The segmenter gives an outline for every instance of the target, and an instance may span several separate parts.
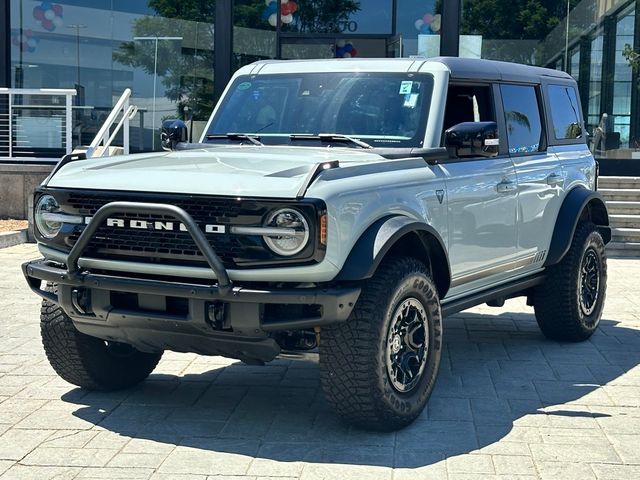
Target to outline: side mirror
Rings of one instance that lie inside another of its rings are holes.
[[[168,151],[175,150],[177,143],[186,142],[188,138],[188,132],[187,127],[184,122],[178,119],[173,119],[163,121],[161,133],[161,145],[163,149]]]
[[[453,126],[445,131],[444,138],[444,143],[451,156],[460,158],[471,157],[493,157],[498,155],[499,151],[499,147],[498,130],[496,122],[464,122]]]

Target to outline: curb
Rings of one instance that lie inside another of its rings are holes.
[[[0,233],[0,249],[17,245],[27,242],[27,229],[16,231],[12,231]]]

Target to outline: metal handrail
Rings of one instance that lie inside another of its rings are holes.
[[[132,110],[129,104],[129,100],[132,93],[131,89],[127,88],[123,92],[118,101],[113,108],[102,126],[91,143],[87,152],[87,157],[92,157],[96,149],[101,146],[105,147],[100,156],[103,156],[108,149],[119,130],[124,126],[123,135],[123,147],[125,155],[129,153],[129,122],[137,112],[137,108]],[[122,111],[122,116],[117,125],[115,131],[111,134],[111,127]]]
[[[116,126],[116,127],[107,141],[107,146],[111,145],[111,144],[119,132],[125,122],[132,120],[138,112],[138,107],[134,105],[130,105],[124,113],[122,117]],[[124,153],[128,153],[128,150]]]
[[[59,89],[49,88],[35,89],[13,88],[0,87],[0,94],[28,95],[70,95],[75,96],[77,93],[75,89]]]
[[[7,143],[8,149],[8,156],[13,158],[14,148],[18,147],[17,142],[14,147],[14,110],[28,109],[29,105],[15,104],[15,97],[30,96],[65,96],[65,103],[64,107],[56,105],[42,106],[42,108],[53,109],[65,109],[65,120],[64,124],[65,136],[65,150],[68,155],[72,150],[72,97],[77,94],[76,89],[62,89],[48,88],[34,89],[14,88],[0,87],[0,96],[6,95],[8,99],[7,109],[7,113],[2,116],[7,118],[7,134],[2,137],[8,139]]]

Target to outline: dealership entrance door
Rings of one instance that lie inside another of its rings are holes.
[[[402,55],[401,48],[401,38],[397,36],[368,36],[344,38],[331,36],[320,37],[280,36],[280,59],[323,59],[340,57],[345,58],[351,57],[362,58],[379,58],[398,57]]]

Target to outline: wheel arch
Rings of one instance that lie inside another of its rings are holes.
[[[579,186],[569,191],[560,208],[554,229],[549,249],[549,253],[543,266],[553,265],[561,261],[569,250],[576,229],[580,221],[590,221],[597,225],[606,245],[611,239],[611,233],[607,208],[603,197],[598,193]]]
[[[425,263],[431,270],[440,298],[444,297],[449,290],[451,278],[450,268],[444,244],[439,234],[432,226],[404,216],[388,216],[378,220],[368,227],[354,245],[335,281],[354,281],[371,278],[384,258],[391,255],[406,256],[411,256]]]

